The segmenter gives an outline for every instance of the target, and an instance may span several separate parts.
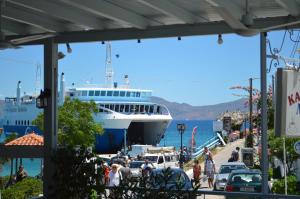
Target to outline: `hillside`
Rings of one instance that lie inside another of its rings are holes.
[[[194,106],[184,103],[170,102],[162,98],[156,97],[152,97],[152,101],[157,103],[160,104],[166,105],[171,113],[173,119],[179,119],[177,120],[187,119],[194,120],[192,119],[199,120],[207,120],[216,119],[216,118],[219,114],[228,110],[229,111],[236,111],[234,110],[247,111],[249,107],[245,107],[244,102],[245,104],[246,99],[241,99],[229,102],[217,104],[216,105],[200,106]]]

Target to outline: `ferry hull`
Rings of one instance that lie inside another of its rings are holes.
[[[125,130],[123,129],[104,129],[104,133],[101,135],[96,135],[96,141],[95,146],[96,152],[101,153],[114,153],[121,150],[122,147],[124,143],[124,134]]]
[[[25,125],[3,125],[3,131],[5,134],[5,136],[8,136],[14,133],[16,133],[19,135],[17,136],[22,136],[33,131],[38,134],[41,135],[43,134],[41,130],[36,126],[32,125],[27,126]]]

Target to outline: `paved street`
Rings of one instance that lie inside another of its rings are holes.
[[[218,149],[219,150],[216,155],[213,156],[214,162],[215,162],[216,170],[217,171],[222,163],[227,162],[228,158],[229,159],[232,152],[236,147],[238,147],[242,148],[244,145],[244,139],[238,139],[237,141],[227,144],[226,146]],[[197,198],[202,199],[223,199],[224,197],[225,196],[207,195],[205,196],[200,196]],[[205,182],[200,182],[202,183],[201,190],[211,190],[213,189],[209,189],[208,186],[207,181]],[[193,174],[192,170],[193,169],[191,169],[186,172],[191,179]],[[201,164],[202,171],[203,173],[204,167],[204,163]]]

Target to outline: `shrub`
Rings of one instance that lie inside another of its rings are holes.
[[[287,177],[287,193],[289,194],[296,195],[300,195],[300,192],[296,190],[298,189],[296,188],[297,180],[296,176],[292,175],[288,176]],[[284,184],[284,179],[278,179],[280,180],[276,180],[273,185],[272,190],[273,193],[284,194],[285,190]]]
[[[13,185],[2,191],[2,198],[5,199],[17,199],[30,198],[34,196],[37,196],[42,193],[42,181],[34,178],[26,178],[21,181]]]

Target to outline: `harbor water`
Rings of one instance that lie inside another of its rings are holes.
[[[166,132],[164,137],[159,144],[159,146],[175,146],[179,150],[181,142],[180,135],[177,129],[177,123],[183,123],[186,125],[186,129],[182,136],[183,140],[183,146],[190,146],[193,128],[197,126],[197,131],[195,134],[195,140],[196,146],[199,146],[214,136],[213,127],[213,120],[173,120]],[[41,159],[31,159],[25,158],[22,161],[25,169],[30,176],[35,176],[39,174],[41,170]],[[10,162],[2,166],[2,170],[0,172],[0,176],[5,176],[10,174],[10,169],[11,167]],[[4,134],[0,135],[0,143],[5,139]]]

